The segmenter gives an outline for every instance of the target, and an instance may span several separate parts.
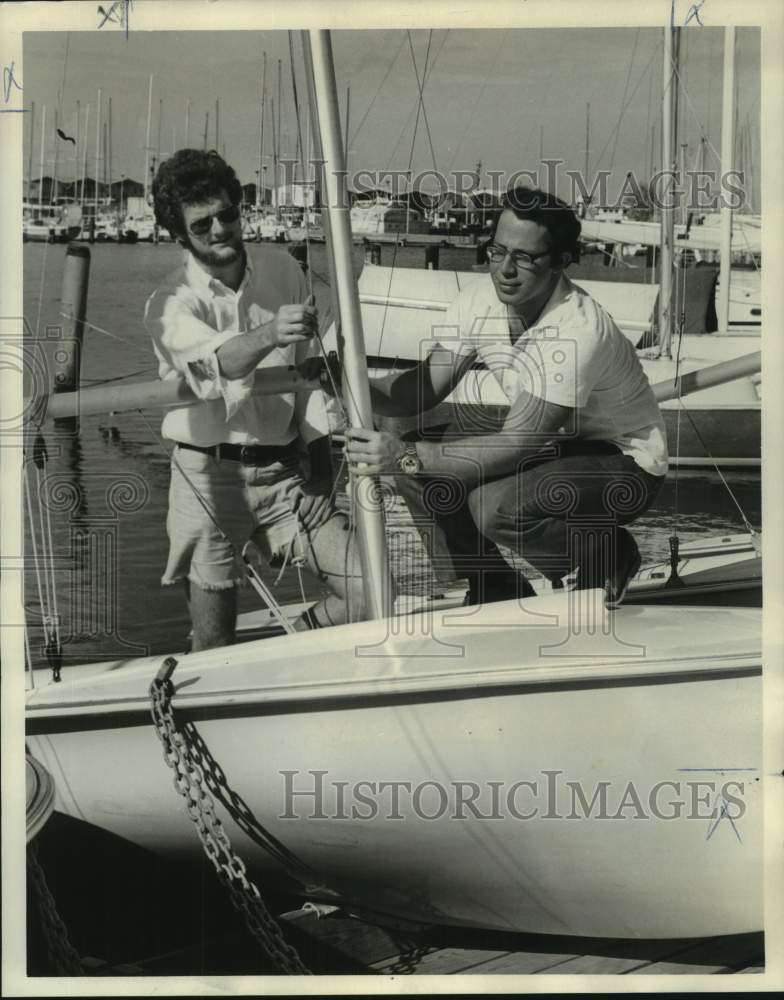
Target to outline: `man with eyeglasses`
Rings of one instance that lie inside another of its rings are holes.
[[[230,644],[236,639],[237,587],[245,576],[238,555],[249,535],[268,562],[300,558],[329,587],[330,593],[293,624],[298,631],[347,621],[347,600],[355,618],[362,615],[362,587],[353,556],[346,516],[334,509],[326,400],[322,392],[257,397],[251,393],[256,367],[296,365],[311,356],[319,319],[301,270],[289,254],[270,248],[255,248],[252,262],[242,242],[240,210],[241,187],[234,171],[216,152],[184,149],[161,164],[152,186],[156,219],[185,248],[182,266],[148,299],[145,316],[163,379],[184,379],[199,399],[196,405],[171,409],[163,419],[162,435],[174,442],[167,523],[170,548],[162,585],[184,583],[192,624],[192,651]],[[300,445],[307,446],[310,470],[306,477],[301,467]]]
[[[662,484],[668,463],[664,421],[634,349],[605,311],[565,275],[569,263],[577,259],[580,224],[570,207],[553,196],[535,189],[518,188],[508,192],[488,253],[489,271],[470,283],[457,297],[432,333],[437,344],[420,366],[375,382],[372,393],[376,412],[392,417],[423,413],[447,397],[470,367],[478,362],[500,383],[510,405],[501,427],[475,420],[473,429],[464,422],[436,439],[406,441],[387,431],[347,431],[346,455],[358,474],[396,474],[396,486],[417,513],[416,522],[421,528],[423,510],[431,517],[422,535],[436,564],[450,560],[454,575],[469,578],[468,604],[535,594],[528,580],[513,571],[499,551],[499,545],[522,557],[558,588],[568,575],[577,589],[604,587],[608,606],[617,606],[640,563],[638,545],[624,527],[651,506]]]

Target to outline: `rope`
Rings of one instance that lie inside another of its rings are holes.
[[[677,397],[681,407],[678,411],[679,416],[682,409],[690,423],[695,434],[710,460],[722,483],[735,506],[747,530],[752,536],[756,537],[758,533],[751,525],[742,507],[716,462],[713,455],[701,434],[688,409],[685,405],[682,397]]]
[[[144,369],[114,377],[103,379],[82,379],[79,386],[86,386],[95,387],[129,379],[142,374],[153,374],[157,369],[148,367]]]
[[[143,352],[148,358],[149,354],[149,348],[144,348],[128,339],[117,335],[110,332],[85,319],[83,322],[84,327],[101,333],[126,346]],[[61,312],[58,314],[63,318],[75,321],[76,317],[72,314]]]

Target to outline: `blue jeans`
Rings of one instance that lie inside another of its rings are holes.
[[[584,584],[601,586],[608,566],[595,558],[597,551],[610,559],[620,544],[625,551],[635,544],[624,527],[652,505],[665,478],[649,474],[611,443],[601,440],[569,440],[546,446],[541,451],[522,459],[516,471],[487,481],[468,491],[459,479],[448,474],[396,477],[396,487],[406,501],[431,557],[436,578],[467,577],[474,587],[479,580],[487,600],[515,596],[516,575],[500,554],[498,545],[510,550],[555,582],[580,566]]]

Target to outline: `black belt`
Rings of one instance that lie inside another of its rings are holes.
[[[296,456],[297,452],[296,440],[284,445],[243,445],[224,443],[211,446],[199,446],[187,443],[177,442],[177,447],[210,455],[218,459],[235,461],[245,465],[262,466],[278,462],[287,462]]]

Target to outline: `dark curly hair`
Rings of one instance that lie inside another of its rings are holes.
[[[502,200],[503,208],[511,210],[519,219],[525,219],[538,223],[547,229],[552,242],[553,259],[562,253],[570,253],[572,262],[579,261],[579,239],[581,231],[581,223],[570,206],[555,196],[539,189],[518,186],[507,191]]]
[[[234,171],[215,150],[206,151],[191,149],[181,149],[160,164],[152,185],[155,217],[158,224],[168,230],[173,238],[186,236],[181,204],[202,202],[225,191],[234,206],[239,204],[242,197],[241,185]]]

